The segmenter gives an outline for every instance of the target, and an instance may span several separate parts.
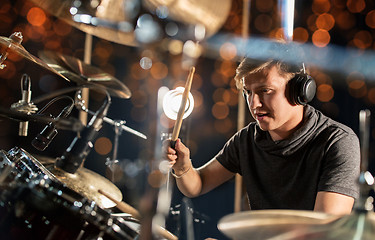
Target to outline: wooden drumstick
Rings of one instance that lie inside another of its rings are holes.
[[[98,192],[106,197],[115,203],[117,208],[122,211],[122,212],[131,214],[134,217],[138,219],[140,219],[141,216],[137,209],[134,208],[128,204],[122,201],[119,201],[114,198],[107,193],[106,193],[100,189],[99,188]]]
[[[190,72],[189,73],[188,78],[185,84],[185,88],[182,96],[182,100],[180,106],[177,116],[172,134],[171,140],[171,144],[174,149],[175,143],[179,135],[180,129],[182,124],[183,116],[184,114],[187,101],[191,86],[193,77],[195,71],[195,67],[194,66],[190,68]]]
[[[122,211],[122,212],[131,214],[131,215],[137,219],[140,219],[141,217],[139,211],[128,204],[122,201],[119,201],[115,199],[111,196],[100,189],[99,188],[98,192],[106,197],[115,203],[117,208]],[[158,225],[155,225],[157,233],[158,234],[163,237],[169,240],[178,240],[178,238],[174,235],[168,231],[164,228]]]

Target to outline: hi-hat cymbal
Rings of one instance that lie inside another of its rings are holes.
[[[55,177],[63,183],[69,188],[77,192],[88,199],[95,202],[102,208],[110,208],[116,206],[116,204],[105,196],[99,193],[98,190],[103,190],[110,195],[114,199],[118,201],[122,201],[122,194],[120,190],[111,182],[107,179],[100,175],[88,169],[81,167],[73,174],[58,169],[54,167],[55,160],[47,157],[37,156],[38,161],[42,163]]]
[[[79,85],[91,84],[96,86],[103,87],[108,91],[110,95],[118,97],[127,99],[131,97],[131,92],[128,87],[116,78],[96,67],[86,64],[80,60],[76,58],[62,54],[49,51],[41,51],[39,55],[50,67],[54,69],[61,74],[65,76]]]
[[[292,240],[305,239],[303,240],[331,239],[342,240],[349,239],[368,240],[373,239],[375,232],[375,216],[373,212],[355,211],[350,215],[338,216],[311,211],[289,210],[257,210],[255,211],[249,211],[231,214],[224,217],[219,221],[218,228],[229,237],[238,240],[253,239]]]
[[[47,70],[52,73],[68,81],[70,80],[66,78],[66,77],[62,75],[54,69],[40,59],[34,56],[27,51],[21,44],[23,37],[21,32],[14,32],[10,37],[10,38],[0,36],[0,56],[1,60],[0,64],[6,59],[8,55],[10,55],[14,54],[23,58],[37,65],[37,66]]]

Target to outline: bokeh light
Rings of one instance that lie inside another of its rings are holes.
[[[318,29],[323,29],[328,31],[332,29],[334,27],[335,21],[334,17],[330,14],[326,13],[319,15],[316,20],[316,25]]]
[[[112,149],[112,143],[110,139],[106,137],[100,137],[96,139],[94,146],[94,148],[97,153],[101,155],[106,155],[110,153]]]
[[[330,41],[330,35],[328,31],[321,29],[319,29],[315,31],[312,36],[312,41],[315,46],[320,47],[324,47],[328,45]]]
[[[45,23],[46,19],[46,16],[43,10],[38,7],[34,7],[30,9],[27,14],[27,19],[30,23],[31,25],[36,26],[41,26]]]
[[[322,84],[317,87],[317,89],[316,96],[319,101],[324,102],[329,102],[334,96],[334,91],[331,85],[326,84]]]

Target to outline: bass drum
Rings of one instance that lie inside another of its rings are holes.
[[[138,239],[138,232],[127,224],[123,219],[111,216],[110,212],[99,207],[95,202],[91,201],[67,187],[60,182],[41,164],[37,160],[24,150],[16,147],[8,152],[0,151],[0,225],[1,239],[10,240],[32,240],[36,239],[40,240],[47,239],[57,240],[76,239],[86,240],[97,239],[111,240],[130,239]]]

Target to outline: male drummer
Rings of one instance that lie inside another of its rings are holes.
[[[200,168],[193,168],[189,150],[178,138],[174,148],[169,147],[169,142],[165,142],[165,154],[171,165],[179,190],[188,197],[195,197],[206,193],[223,183],[229,180],[238,172],[242,176],[247,192],[249,202],[251,210],[268,209],[280,209],[311,210],[324,212],[332,214],[349,214],[353,207],[354,201],[359,195],[359,187],[357,183],[360,170],[360,150],[358,137],[350,128],[327,117],[307,103],[310,99],[292,99],[294,94],[301,94],[300,91],[305,91],[307,95],[311,93],[311,89],[297,88],[291,89],[290,82],[297,75],[304,74],[300,67],[296,72],[293,66],[277,60],[269,60],[256,64],[246,57],[237,68],[235,79],[238,89],[244,93],[251,115],[255,120],[233,135],[217,155]],[[310,87],[316,87],[313,83]]]

